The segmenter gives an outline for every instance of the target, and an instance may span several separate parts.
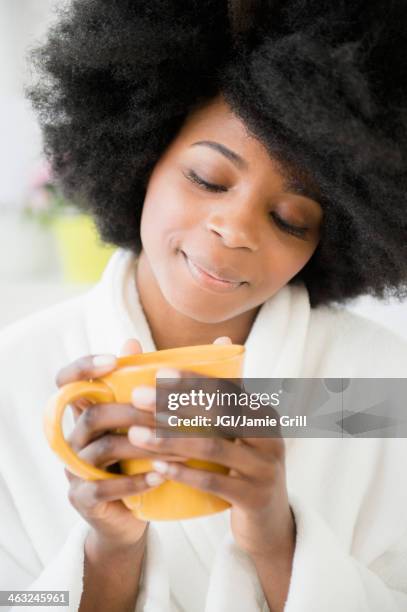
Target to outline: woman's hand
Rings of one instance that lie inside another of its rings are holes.
[[[68,495],[70,502],[74,507],[93,528],[92,540],[105,549],[117,549],[134,545],[141,540],[148,522],[136,518],[122,502],[122,498],[131,495],[136,495],[150,490],[164,482],[165,478],[157,472],[104,480],[88,480],[77,477],[66,468],[65,474],[70,484]],[[145,404],[140,408],[132,404],[109,403],[94,404],[89,400],[82,398],[71,404],[75,421],[75,426],[67,441],[80,458],[99,468],[106,468],[123,459],[151,457],[157,459],[185,460],[185,455],[179,457],[136,448],[125,434],[111,433],[111,430],[130,427],[135,425],[155,427],[155,404]],[[98,378],[107,374],[117,368],[116,356],[89,355],[76,360],[59,371],[56,377],[57,387],[73,382]],[[142,348],[138,340],[132,339],[126,342],[121,351],[121,356],[142,353]],[[214,343],[223,342],[224,338],[218,338]]]
[[[295,528],[293,516],[290,508],[286,484],[284,440],[280,437],[268,438],[237,438],[233,440],[217,436],[207,437],[172,437],[168,436],[156,437],[153,428],[136,426],[130,428],[128,434],[129,440],[137,448],[167,455],[183,455],[189,458],[209,461],[221,464],[229,468],[229,474],[223,474],[197,469],[175,462],[158,460],[154,462],[154,468],[166,478],[182,482],[217,495],[231,503],[231,525],[234,537],[238,545],[254,559],[265,559],[276,555],[280,558],[285,555],[288,561],[292,560],[295,538]],[[189,377],[201,377],[193,372],[177,371],[180,376],[179,386],[175,379],[171,383],[171,392],[185,392],[185,380]],[[159,435],[160,429],[168,431],[168,426],[159,426],[155,430]],[[222,379],[217,379],[217,389]],[[142,402],[138,401],[137,405],[141,408]],[[151,388],[151,396],[155,390]]]
[[[70,502],[74,507],[93,528],[92,539],[106,548],[118,549],[137,544],[143,537],[148,522],[137,519],[121,500],[124,497],[145,492],[152,489],[163,482],[163,477],[156,473],[143,474],[112,479],[90,481],[78,477],[65,468],[65,473],[70,485],[68,496]],[[75,426],[67,441],[80,458],[99,468],[105,468],[122,459],[144,457],[157,454],[136,448],[130,443],[126,435],[113,434],[110,430],[129,427],[136,424],[153,426],[154,422],[153,408],[146,407],[141,411],[131,404],[121,404],[117,403],[93,405],[89,400],[79,399],[72,405],[75,421]],[[115,356],[111,355],[110,363],[98,356],[86,356],[75,361],[59,371],[56,378],[56,383],[58,387],[68,383],[100,377],[115,369],[117,364]],[[141,344],[136,340],[128,340],[122,348],[121,355],[142,353]]]

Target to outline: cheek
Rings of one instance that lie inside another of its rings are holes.
[[[140,229],[142,241],[144,245],[155,243],[161,241],[163,237],[167,234],[176,223],[178,215],[175,213],[170,194],[158,193],[150,193],[145,199],[141,218]]]
[[[270,283],[277,282],[279,284],[287,282],[303,268],[312,256],[317,245],[313,242],[303,241],[288,237],[288,238],[274,240],[262,259],[264,261],[263,268],[263,278],[270,279]]]
[[[142,241],[145,246],[154,244],[162,249],[165,244],[176,242],[184,233],[196,228],[200,221],[198,213],[200,208],[196,206],[189,195],[189,197],[168,180],[165,187],[159,182],[153,188],[149,190],[144,202],[140,227]]]

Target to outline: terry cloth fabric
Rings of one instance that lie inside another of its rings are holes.
[[[78,611],[83,587],[84,542],[90,528],[70,504],[67,497],[68,485],[61,462],[49,448],[42,430],[42,415],[48,397],[55,392],[56,371],[81,355],[117,352],[128,337],[140,339],[144,352],[156,350],[150,329],[139,300],[135,280],[136,259],[129,251],[120,249],[113,254],[99,283],[83,294],[14,323],[0,332],[0,590],[69,590],[71,611]],[[290,438],[286,440],[286,465],[289,496],[297,527],[297,539],[285,612],[407,612],[407,469],[407,446],[404,439],[355,438],[300,439]],[[406,377],[407,343],[381,326],[337,306],[311,309],[306,288],[285,286],[261,307],[247,339],[243,377]],[[151,522],[148,530],[147,547],[136,612],[265,612],[268,608],[254,567],[249,557],[234,543],[229,510],[212,516],[173,522]],[[73,415],[67,409],[63,426],[73,427]]]

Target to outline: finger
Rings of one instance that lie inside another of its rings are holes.
[[[154,425],[154,417],[148,413],[138,410],[130,404],[106,403],[101,404],[93,404],[81,413],[77,421],[74,429],[67,438],[68,442],[75,451],[79,451],[91,441],[108,431],[120,428],[127,428],[137,423],[148,425]]]
[[[196,488],[212,493],[224,499],[232,504],[244,505],[246,498],[250,496],[255,488],[253,484],[236,476],[232,476],[206,470],[200,470],[192,468],[180,463],[173,463],[154,461],[153,465],[156,471],[162,474],[166,479],[184,483]]]
[[[121,356],[128,356],[138,354],[143,352],[143,350],[140,341],[136,339],[128,339],[121,348],[120,353]]]
[[[123,345],[120,352],[121,356],[134,355],[142,352],[141,343],[136,339],[128,339]],[[80,398],[71,404],[75,422],[76,422],[80,415],[82,410],[92,405],[91,401],[85,398]],[[79,410],[76,408],[78,406]]]
[[[64,473],[69,483],[72,483],[75,479],[79,478],[71,472],[70,472],[68,467],[65,467],[64,469]]]
[[[156,391],[154,387],[145,385],[139,385],[132,390],[131,397],[131,401],[134,407],[152,414],[155,414],[156,406]]]
[[[127,435],[111,434],[107,434],[90,443],[78,453],[79,457],[88,463],[96,467],[105,468],[119,461],[129,459],[159,459],[173,461],[184,461],[189,457],[185,456],[160,455],[156,452],[141,449],[134,446],[128,439]]]
[[[210,409],[215,422],[217,414],[222,415],[222,406],[216,403],[211,406],[207,406],[204,399],[220,390],[225,393],[238,395],[243,391],[237,380],[219,379],[213,377],[206,377],[200,374],[183,370],[177,370],[166,368],[162,368],[157,371],[157,390],[167,392],[158,394],[155,387],[141,385],[133,389],[131,399],[133,405],[140,409],[155,412],[156,418],[161,424],[168,423],[169,410],[177,410],[177,415],[188,417],[200,416],[203,408]],[[179,395],[202,390],[202,385],[197,384],[197,379],[205,380],[203,403],[196,404],[181,405],[179,401]],[[226,424],[221,425],[221,432],[224,437],[235,437],[233,429]],[[173,396],[171,399],[169,393]]]
[[[72,504],[77,508],[92,509],[99,504],[111,501],[120,500],[127,496],[143,493],[156,487],[164,482],[164,477],[156,472],[148,472],[150,473],[133,476],[126,476],[102,480],[96,480],[90,481],[79,479],[77,483],[72,486],[69,494],[69,498]]]
[[[93,403],[90,399],[84,398],[79,398],[72,402],[71,405],[74,409],[75,407],[74,414],[80,416],[80,415],[84,409],[89,407],[89,406],[93,405]]]
[[[75,423],[76,423],[82,412],[82,410],[86,408],[86,406],[83,406],[82,408],[82,403],[79,404],[79,399],[77,402],[70,404],[71,409],[73,414]]]
[[[115,355],[107,355],[92,355],[79,358],[67,366],[59,370],[56,376],[56,386],[60,387],[71,382],[75,382],[81,380],[87,380],[100,377],[114,369],[118,363]]]
[[[128,430],[128,438],[130,442],[139,448],[166,454],[186,457],[214,462],[233,469],[243,477],[258,480],[270,478],[274,475],[275,465],[272,456],[264,456],[249,446],[237,444],[233,441],[218,437],[172,437],[168,436],[160,437],[154,433],[152,428],[133,426]],[[161,428],[155,431],[165,433]]]
[[[232,341],[230,337],[228,336],[223,336],[216,338],[213,343],[214,344],[232,344]]]
[[[186,416],[197,416],[201,413],[213,416],[213,423],[217,422],[215,417],[224,415],[224,405],[218,399],[226,396],[229,407],[234,397],[238,403],[241,395],[245,393],[241,379],[227,379],[208,376],[185,370],[176,370],[178,378],[171,377],[158,379],[158,372],[157,376],[156,415],[169,415],[169,411],[177,411],[177,415],[182,413]],[[186,401],[186,395],[191,397],[191,401]],[[222,423],[222,430],[228,425]],[[241,410],[237,404],[236,411]],[[150,391],[151,397],[154,392]]]

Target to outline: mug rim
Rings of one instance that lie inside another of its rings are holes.
[[[118,363],[117,368],[135,367],[139,366],[145,368],[149,367],[154,368],[158,366],[163,367],[174,367],[168,359],[169,355],[172,358],[186,349],[198,354],[203,350],[208,350],[221,354],[212,358],[200,358],[194,359],[194,355],[185,357],[185,361],[191,365],[200,365],[213,362],[222,362],[242,355],[245,351],[245,345],[235,344],[220,345],[210,344],[204,345],[196,345],[185,347],[180,347],[165,349],[132,355],[123,356],[116,359]],[[142,357],[147,357],[147,362],[136,363]],[[182,363],[183,359],[179,355],[178,360]],[[159,356],[157,359],[157,352]]]

